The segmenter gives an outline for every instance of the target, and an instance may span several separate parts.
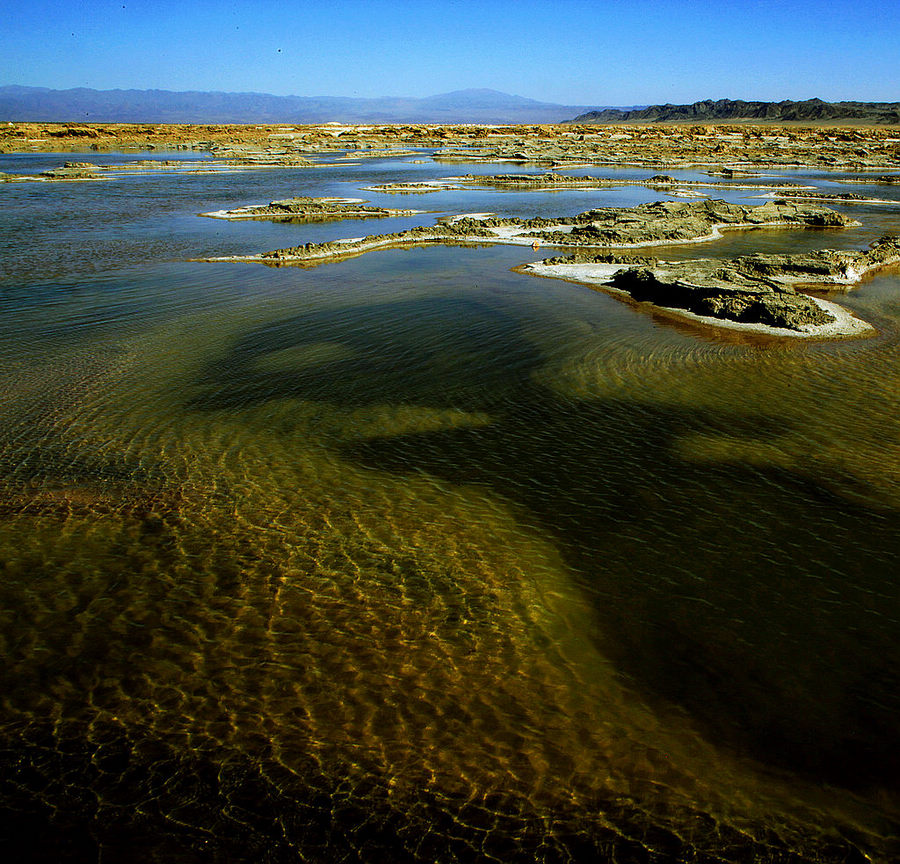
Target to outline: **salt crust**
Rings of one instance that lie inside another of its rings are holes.
[[[743,331],[798,338],[841,338],[871,335],[875,332],[875,328],[855,316],[848,310],[838,304],[810,295],[806,295],[823,310],[835,317],[834,321],[820,325],[802,325],[800,330],[774,327],[764,324],[739,322],[708,316],[702,316],[682,309],[658,306],[664,311],[708,325]],[[620,270],[627,269],[628,265],[597,263],[573,264],[547,264],[536,262],[526,265],[521,269],[534,275],[579,282],[602,288],[606,292],[626,297],[630,296],[627,292],[612,285],[609,280]]]

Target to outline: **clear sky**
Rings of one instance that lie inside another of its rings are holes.
[[[212,90],[310,96],[424,96],[472,87],[486,87],[544,101],[586,106],[692,102],[703,98],[900,101],[900,0],[546,0],[260,0],[256,2],[191,0],[3,0],[0,13],[0,83],[58,88]]]

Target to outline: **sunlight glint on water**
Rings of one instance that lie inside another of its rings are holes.
[[[438,248],[380,253],[311,270],[178,263],[178,257],[265,248],[274,228],[188,218],[196,211],[317,191],[291,185],[290,171],[248,178],[130,178],[130,194],[65,191],[88,228],[40,237],[41,214],[53,201],[51,190],[33,190],[12,203],[34,218],[37,249],[13,253],[4,283],[1,428],[4,800],[40,844],[47,830],[102,833],[111,849],[141,840],[160,860],[205,838],[222,855],[305,848],[329,858],[451,860],[490,854],[511,861],[572,854],[671,854],[683,843],[712,856],[739,845],[774,861],[787,848],[813,860],[845,860],[849,846],[884,857],[896,832],[898,602],[894,577],[900,485],[897,276],[882,276],[847,296],[846,303],[881,330],[872,340],[818,345],[721,336],[675,324],[579,286],[511,274],[531,250]],[[799,238],[782,231],[767,242],[788,251]],[[338,225],[333,236],[356,236],[359,225]],[[136,802],[152,815],[135,824]]]

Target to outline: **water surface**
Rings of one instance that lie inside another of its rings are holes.
[[[209,175],[126,176],[103,183],[4,185],[1,224],[0,580],[2,842],[25,860],[271,861],[889,860],[898,853],[898,510],[900,506],[900,276],[879,275],[840,299],[879,330],[868,340],[809,343],[696,329],[577,285],[510,272],[534,254],[523,247],[439,247],[385,251],[315,268],[188,263],[188,257],[232,254],[405,228],[457,211],[546,216],[654,199],[644,187],[548,193],[472,190],[405,197],[363,193],[372,203],[440,211],[410,218],[307,225],[209,220],[197,213],[297,195],[351,194],[372,183],[498,170],[493,166],[445,166],[393,159],[340,167]],[[839,232],[750,232],[658,252],[661,257],[860,247],[898,225],[899,209],[855,206],[862,228]],[[67,157],[3,157],[0,170],[43,170]],[[832,189],[828,176],[806,172],[802,178]],[[748,204],[744,190],[721,196]]]

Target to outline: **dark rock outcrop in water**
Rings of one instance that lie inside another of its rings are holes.
[[[757,324],[797,331],[834,322],[835,317],[812,298],[795,290],[793,284],[825,286],[854,284],[868,272],[900,263],[900,237],[881,237],[864,252],[824,250],[794,255],[776,255],[754,254],[730,260],[703,259],[677,262],[661,262],[649,257],[635,258],[619,255],[577,256],[547,259],[542,265],[579,264],[624,265],[607,280],[609,285],[630,295],[633,299],[667,308],[681,309],[697,315],[746,324]]]
[[[821,228],[842,227],[855,224],[852,220],[835,211],[820,206],[775,200],[756,207],[747,207],[720,200],[704,200],[693,202],[654,202],[630,208],[600,208],[581,214],[565,240],[567,245],[610,246],[622,247],[686,242],[715,237],[720,229],[789,225]],[[560,239],[558,234],[548,231],[537,234],[544,240]]]
[[[684,105],[663,104],[632,110],[610,108],[587,112],[574,118],[572,123],[699,122],[750,120],[758,122],[803,122],[812,123],[850,120],[881,124],[900,124],[900,102],[885,103],[848,101],[831,103],[818,99],[800,101],[762,102],[750,102],[739,100],[706,100]]]
[[[380,218],[413,215],[423,211],[391,209],[368,205],[359,199],[321,198],[301,196],[288,199],[273,201],[268,204],[247,206],[233,209],[209,212],[200,215],[216,218],[237,220],[242,219],[269,219],[275,221],[327,221],[345,219]]]
[[[573,217],[520,219],[460,215],[433,226],[420,226],[400,232],[297,246],[254,255],[202,260],[256,261],[274,265],[299,264],[308,266],[389,247],[481,242],[539,246],[542,241],[558,246],[623,248],[695,242],[719,237],[719,230],[776,227],[840,227],[859,224],[841,214],[818,205],[777,200],[752,208],[717,200],[693,202],[657,202],[630,208],[598,208]],[[818,327],[835,322],[835,317],[817,301],[795,291],[788,283],[818,281],[849,284],[858,280],[864,271],[900,260],[898,241],[884,238],[869,253],[834,252],[795,256],[750,256],[730,262],[700,260],[667,265],[652,258],[629,258],[621,255],[577,256],[550,259],[524,269],[543,275],[580,279],[581,275],[567,272],[565,265],[602,264],[605,275],[603,282],[639,300],[718,319],[799,331],[808,326]],[[835,333],[822,335],[849,335],[846,326]]]
[[[460,216],[442,224],[418,227],[392,234],[370,235],[359,239],[331,241],[322,244],[310,243],[259,254],[207,260],[274,261],[284,263],[317,262],[392,246],[463,242],[488,242],[538,246],[544,242],[558,246],[627,248],[703,241],[718,238],[719,231],[774,227],[840,228],[859,224],[840,213],[818,205],[774,200],[759,206],[746,207],[719,200],[705,200],[693,202],[655,202],[628,208],[601,208],[590,210],[573,217],[519,219],[515,218],[476,218]]]
[[[834,321],[834,317],[809,297],[797,293],[791,288],[763,279],[749,278],[742,273],[739,266],[715,261],[695,261],[672,266],[671,269],[631,268],[620,271],[612,279],[612,285],[627,292],[637,301],[650,302],[663,307],[683,309],[698,315],[743,323],[762,324],[773,327],[798,330],[807,325],[822,325]]]
[[[66,162],[63,167],[49,169],[41,172],[39,176],[45,178],[53,180],[96,180],[103,179],[98,172],[98,167],[92,163],[80,162]]]

